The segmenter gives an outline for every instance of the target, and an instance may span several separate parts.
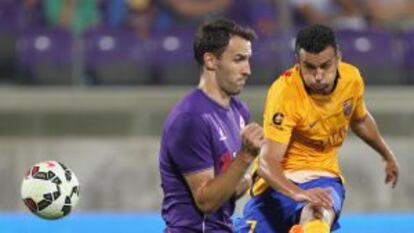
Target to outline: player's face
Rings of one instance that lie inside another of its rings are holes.
[[[251,42],[242,38],[238,36],[232,36],[227,47],[220,57],[217,60],[216,77],[218,86],[222,92],[228,96],[231,96],[239,94],[243,88],[245,84],[246,80],[251,73],[250,66],[250,58],[252,54]]]
[[[340,59],[339,54],[335,51],[333,47],[329,46],[326,49],[317,54],[307,52],[303,49],[299,49],[299,54],[298,61],[302,77],[306,86],[312,93],[321,94],[328,94],[332,91],[337,73],[338,63]]]

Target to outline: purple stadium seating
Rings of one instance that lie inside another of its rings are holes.
[[[279,13],[274,0],[256,0],[251,6],[250,10],[252,19],[252,25],[259,37],[268,36],[276,33],[280,28],[280,20]]]
[[[0,0],[0,80],[8,82],[15,82],[17,77],[16,62],[16,56],[15,52],[16,46],[16,41],[19,33],[30,27],[37,26],[42,23],[43,23],[40,8],[40,4],[35,5],[31,10],[23,7],[23,0]]]
[[[406,81],[410,84],[414,84],[414,30],[410,30],[412,31],[407,31],[403,33],[401,37],[402,47],[402,59],[403,57],[402,65],[402,69],[404,73],[404,77]]]
[[[23,6],[23,0],[0,0],[0,29],[3,29],[16,32],[21,31],[34,26],[38,27],[44,24],[43,14],[42,9],[40,3],[35,4],[32,9],[28,9]]]
[[[253,1],[249,0],[239,0],[234,2],[227,15],[227,17],[234,20],[238,23],[244,26],[248,26],[253,28],[260,37],[264,36],[268,36],[272,34],[276,31],[280,29],[279,13],[274,0],[257,0]]]
[[[400,84],[401,82],[400,78],[399,59],[398,51],[393,36],[390,32],[374,30],[364,30],[360,31],[348,30],[342,30],[337,33],[338,35],[340,48],[342,52],[344,61],[354,64],[359,68],[364,79],[367,84],[382,85],[387,85]]]
[[[251,0],[236,0],[238,1],[233,1],[233,3],[225,16],[237,22],[242,25],[251,25],[253,24],[253,20],[251,8],[253,4]]]
[[[194,31],[187,29],[184,30],[176,28],[176,29],[154,33],[150,39],[153,43],[151,54],[159,72],[159,75],[163,84],[172,85],[190,85],[197,83],[199,79],[199,68],[193,57],[193,43]]]
[[[268,85],[272,83],[277,77],[287,69],[294,64],[294,60],[293,41],[294,39],[290,32],[286,32],[284,33],[278,33],[270,36],[264,37],[259,37],[259,39],[253,42],[252,71],[252,77],[248,81],[249,84],[260,85]]]
[[[5,81],[6,82],[13,82],[16,75],[15,64],[15,50],[16,38],[16,34],[15,32],[8,29],[4,29],[0,28],[0,78],[1,82]]]
[[[151,48],[151,41],[139,39],[133,31],[124,29],[108,29],[99,28],[88,31],[84,36],[85,63],[87,71],[95,84],[113,84],[117,85],[138,84],[150,84],[154,82],[152,75],[152,68],[153,64],[149,52]]]
[[[36,84],[72,84],[72,71],[73,55],[72,57],[73,42],[71,34],[67,31],[58,29],[44,28],[37,28],[39,29],[26,30],[20,35],[17,41],[17,56],[18,66],[28,80]]]
[[[22,11],[19,3],[18,2],[10,1],[0,1],[0,28],[12,30],[16,30],[19,28],[21,17],[23,12]]]

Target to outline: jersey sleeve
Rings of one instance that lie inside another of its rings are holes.
[[[183,114],[177,118],[176,122],[174,122],[169,130],[167,141],[168,151],[172,159],[182,174],[188,174],[207,169],[208,168],[213,167],[214,163],[213,159],[212,150],[210,144],[210,130],[204,120],[199,116],[188,114]]]
[[[284,85],[277,81],[276,81],[269,90],[267,95],[264,113],[264,120],[263,125],[264,133],[265,137],[274,141],[279,142],[285,144],[289,143],[293,128],[296,126],[297,118],[295,115],[294,106],[294,97],[290,95],[287,89]]]
[[[365,102],[364,97],[365,88],[363,80],[359,72],[357,72],[357,81],[356,88],[357,98],[354,112],[352,116],[353,119],[361,119],[366,116],[367,112],[368,112],[367,109]]]

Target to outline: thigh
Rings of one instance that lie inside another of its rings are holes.
[[[294,210],[301,208],[296,208],[297,203],[280,193],[273,190],[269,190],[258,197],[254,197],[247,202],[244,208],[243,216],[235,220],[234,225],[234,232],[239,233],[286,233],[296,217],[300,212]]]

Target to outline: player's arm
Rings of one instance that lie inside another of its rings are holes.
[[[194,174],[186,175],[185,178],[189,186],[198,209],[204,213],[210,213],[215,211],[218,209],[228,200],[234,195],[247,170],[259,152],[259,150],[263,142],[263,132],[261,127],[256,123],[250,123],[241,131],[242,144],[242,148],[237,154],[236,158],[232,161],[227,170],[217,176],[215,176],[213,168],[202,171]]]
[[[395,156],[382,137],[379,131],[376,123],[374,119],[368,111],[365,116],[359,119],[353,119],[351,122],[351,128],[354,133],[375,150],[381,155],[385,163],[385,170],[386,174],[385,183],[391,183],[394,188],[398,181],[399,172],[399,168],[397,160]]]
[[[298,113],[298,100],[295,95],[296,91],[289,89],[282,75],[270,88],[268,92],[264,114],[264,122],[263,124],[265,137],[265,141],[262,147],[259,157],[259,165],[257,171],[258,175],[265,179],[268,184],[274,189],[290,197],[296,201],[308,201],[312,203],[330,207],[332,202],[328,190],[316,188],[315,189],[303,190],[285,176],[281,162],[286,154],[293,130],[299,120]]]
[[[242,180],[241,180],[237,186],[234,194],[236,199],[238,199],[242,197],[250,188],[252,184],[252,180],[250,175],[245,175]]]
[[[282,143],[277,142],[266,138],[262,147],[261,152],[259,156],[259,160],[258,175],[265,179],[268,184],[273,188],[297,201],[308,201],[316,205],[322,205],[326,207],[332,207],[332,201],[329,194],[331,190],[325,189],[317,188],[306,190],[301,189],[284,175],[283,169],[281,163],[282,159],[285,154],[287,149],[287,145]]]

